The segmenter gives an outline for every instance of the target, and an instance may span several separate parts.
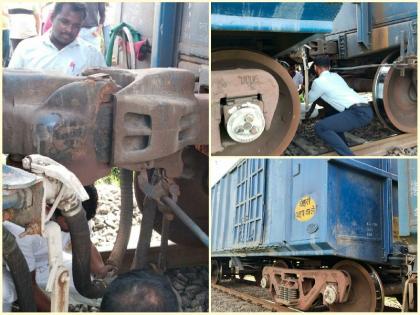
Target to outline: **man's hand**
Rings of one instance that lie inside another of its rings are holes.
[[[109,275],[109,276],[113,276],[116,273],[117,269],[115,266],[109,265],[103,265],[103,266],[98,268],[94,274],[95,274],[96,278],[103,279]]]

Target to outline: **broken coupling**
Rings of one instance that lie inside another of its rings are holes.
[[[254,141],[260,137],[264,130],[265,126],[265,119],[261,108],[257,105],[250,102],[245,103],[237,106],[232,107],[228,112],[230,116],[227,123],[227,131],[229,135],[234,141],[242,143],[246,143]]]

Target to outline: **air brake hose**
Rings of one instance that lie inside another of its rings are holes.
[[[25,259],[21,251],[16,242],[15,236],[3,226],[3,257],[8,266],[9,266],[13,281],[15,285],[20,311],[25,312],[36,312],[37,310],[32,287],[32,277]]]
[[[105,292],[106,287],[104,283],[100,282],[91,282],[90,267],[91,243],[88,223],[84,211],[79,211],[76,213],[69,216],[69,214],[63,211],[63,215],[68,226],[71,238],[72,248],[72,263],[73,279],[76,290],[83,296],[93,299],[102,297]]]
[[[121,269],[122,262],[126,252],[127,247],[129,240],[131,230],[133,213],[133,172],[122,168],[121,167],[120,172],[121,205],[119,227],[116,240],[113,247],[112,251],[107,261],[107,264],[115,266],[119,269]]]

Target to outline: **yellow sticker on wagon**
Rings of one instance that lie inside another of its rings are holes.
[[[295,209],[295,219],[302,222],[310,220],[316,213],[316,203],[314,199],[313,199],[309,196],[303,196],[297,203]]]

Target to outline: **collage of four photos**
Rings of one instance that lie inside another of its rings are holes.
[[[45,2],[3,2],[2,7],[2,49],[3,217],[2,312],[417,312],[417,2]]]

